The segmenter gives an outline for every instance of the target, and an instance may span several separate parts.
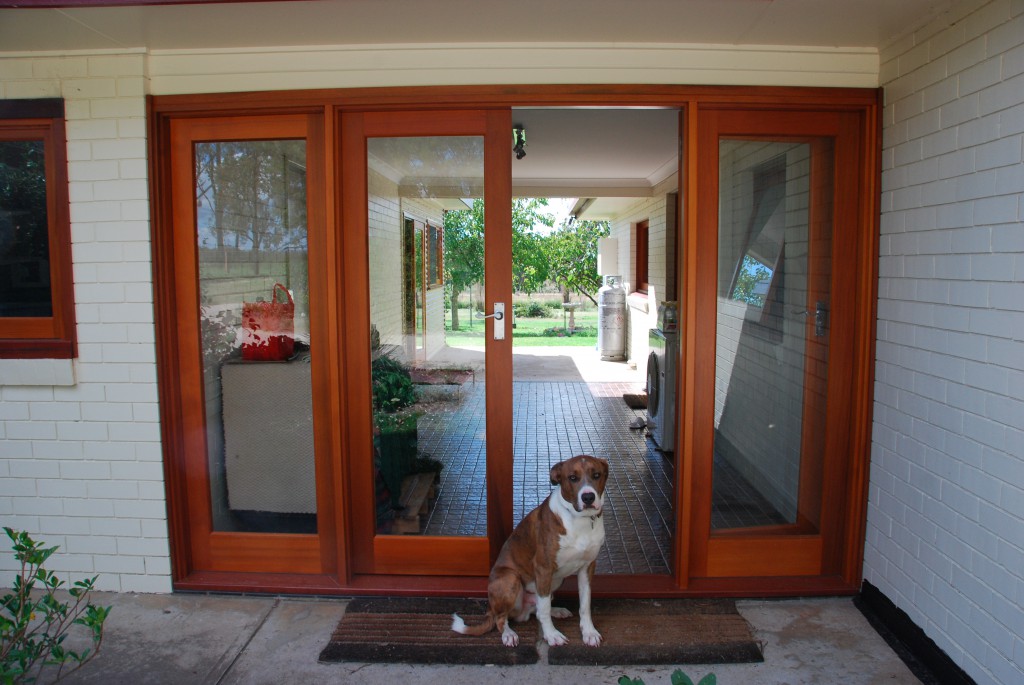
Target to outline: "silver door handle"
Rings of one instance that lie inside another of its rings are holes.
[[[505,314],[505,303],[501,302],[494,302],[494,311],[492,314],[476,317],[480,319],[494,318],[493,331],[493,340],[501,340],[505,339],[505,326],[504,322]]]
[[[793,310],[793,314],[800,316],[814,316],[815,332],[815,337],[821,337],[826,335],[828,327],[828,309],[825,301],[817,301],[815,310],[813,312],[809,310]]]

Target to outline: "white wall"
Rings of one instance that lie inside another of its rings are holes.
[[[875,414],[865,577],[891,599],[978,683],[1024,683],[1024,164],[1024,3],[1017,0],[959,2],[952,12],[882,52],[882,81],[885,86],[882,217]]]
[[[654,197],[638,199],[635,205],[628,208],[612,221],[610,236],[618,241],[618,264],[627,294],[626,357],[631,363],[635,363],[641,378],[646,379],[647,362],[649,351],[649,331],[656,326],[657,307],[659,303],[672,298],[667,295],[666,250],[666,224],[667,220],[666,195],[658,195]],[[636,224],[648,220],[648,280],[653,296],[649,290],[648,297],[634,295],[636,287]]]
[[[64,97],[66,109],[70,184],[69,188],[79,357],[75,362],[0,360],[0,521],[61,549],[50,561],[50,569],[79,577],[99,574],[97,586],[103,590],[165,592],[171,589],[157,395],[151,277],[145,103],[146,81],[144,55],[128,53],[119,55],[89,54],[35,58],[0,57],[0,98]],[[0,542],[0,569],[14,569],[14,561],[6,544]]]

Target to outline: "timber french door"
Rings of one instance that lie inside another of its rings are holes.
[[[497,550],[511,531],[511,319],[500,314],[503,305],[511,315],[511,113],[507,110],[355,112],[341,114],[342,210],[345,298],[345,400],[352,573],[360,574],[447,575],[485,575]],[[458,266],[446,270],[483,291],[482,311],[468,313],[486,327],[485,354],[458,372],[472,374],[472,381],[427,398],[412,389],[410,378],[438,372],[438,368],[421,362],[447,350],[445,331],[445,268],[442,244],[463,237]],[[423,442],[428,432],[456,442],[468,468],[474,468],[473,492],[446,492],[446,471],[435,477]],[[455,525],[428,525],[429,502],[442,498],[463,499],[462,519]],[[419,273],[419,287],[405,275]]]
[[[159,236],[164,262],[172,267],[174,288],[165,306],[173,304],[173,326],[167,346],[174,354],[166,358],[176,375],[174,462],[186,476],[171,501],[187,532],[177,562],[188,572],[252,572],[321,574],[335,571],[337,555],[333,547],[334,495],[330,487],[334,438],[325,411],[330,396],[326,368],[325,300],[326,254],[323,210],[323,117],[312,113],[276,116],[183,118],[169,123],[170,235]],[[256,313],[274,299],[281,303],[280,327],[263,336],[270,320]],[[264,347],[250,355],[250,343],[261,337]]]
[[[698,319],[708,328],[697,344],[697,356],[714,363],[696,366],[694,498],[690,569],[693,578],[764,577],[835,577],[848,575],[856,560],[844,551],[857,524],[848,516],[852,455],[850,432],[859,253],[864,229],[859,223],[863,159],[858,115],[838,112],[732,111],[710,108],[699,112],[697,276]]]

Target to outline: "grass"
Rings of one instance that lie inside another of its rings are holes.
[[[570,336],[566,330],[568,318],[563,321],[562,313],[549,317],[516,317],[512,335],[513,347],[530,346],[557,346],[594,347],[597,342],[597,309],[590,309],[576,312],[575,326],[584,329]],[[469,309],[461,308],[459,313],[460,329],[456,331],[450,330],[450,313],[446,323],[445,337],[448,345],[464,347],[484,347],[484,322],[478,319],[470,324]],[[562,336],[550,334],[552,329],[563,332]]]

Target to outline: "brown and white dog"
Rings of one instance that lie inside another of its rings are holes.
[[[603,638],[593,625],[591,614],[591,584],[598,554],[605,538],[603,511],[608,465],[605,460],[587,455],[580,455],[554,465],[550,470],[551,484],[558,486],[544,502],[528,514],[517,526],[502,548],[489,576],[488,587],[489,610],[481,623],[468,627],[458,614],[453,614],[452,631],[469,635],[481,635],[496,627],[501,633],[502,643],[511,647],[519,643],[519,635],[509,626],[509,618],[524,622],[535,611],[545,639],[552,646],[565,644],[568,640],[553,624],[552,619],[572,616],[568,609],[552,609],[552,595],[569,575],[577,575],[580,610],[580,623],[583,640],[588,646],[599,646]]]

